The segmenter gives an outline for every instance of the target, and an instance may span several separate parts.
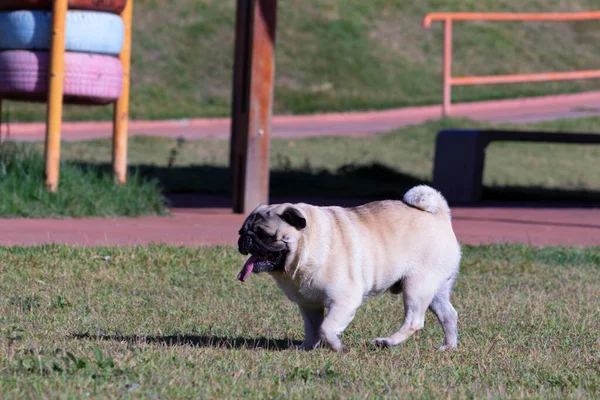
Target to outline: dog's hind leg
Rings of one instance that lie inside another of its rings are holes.
[[[450,301],[450,297],[455,277],[453,276],[444,283],[438,292],[434,297],[432,302],[429,307],[436,316],[444,331],[444,343],[440,348],[441,351],[452,349],[457,347],[458,335],[458,326],[457,328],[458,317],[457,313]]]
[[[416,332],[423,328],[424,324],[425,316],[427,309],[433,298],[433,293],[427,293],[431,291],[428,287],[424,287],[418,283],[423,281],[420,277],[414,277],[409,280],[405,280],[402,288],[404,301],[405,315],[404,320],[399,330],[388,338],[377,338],[374,342],[375,345],[381,347],[395,346],[405,341]]]

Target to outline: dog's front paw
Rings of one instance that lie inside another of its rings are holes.
[[[301,350],[308,351],[313,350],[319,347],[321,343],[320,341],[315,342],[311,341],[305,341],[299,346],[299,350]]]
[[[348,351],[346,347],[341,344],[339,345],[334,345],[336,346],[329,345],[330,349],[336,352],[341,353],[347,353]]]
[[[329,343],[328,341],[327,346],[328,348],[336,352],[345,352],[346,350],[346,349],[342,344],[341,342],[337,343],[336,342],[332,343]]]
[[[345,352],[346,350],[341,341],[338,338],[334,338],[338,340],[330,340],[325,342],[327,346],[328,347],[332,350],[336,352]]]
[[[456,350],[457,346],[455,345],[444,345],[439,348],[439,351],[447,351]]]

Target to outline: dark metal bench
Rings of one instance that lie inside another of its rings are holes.
[[[450,203],[474,203],[480,201],[482,196],[482,181],[486,146],[493,141],[517,141],[580,144],[600,144],[600,134],[555,133],[527,131],[489,130],[443,130],[437,134],[433,178],[432,186],[441,191]]]

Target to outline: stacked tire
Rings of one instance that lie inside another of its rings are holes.
[[[120,15],[128,0],[69,0],[69,9],[67,13],[65,33],[64,103],[99,105],[112,103],[120,97],[123,83],[123,67],[118,57],[124,44],[124,22]],[[48,72],[50,60],[50,47],[52,32],[52,9],[53,0],[2,0],[0,4],[0,99],[31,101],[46,101],[48,93]]]

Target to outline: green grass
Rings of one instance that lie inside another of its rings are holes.
[[[243,285],[235,277],[244,259],[231,247],[192,249],[156,246],[131,248],[81,248],[60,246],[0,248],[0,393],[6,398],[355,398],[441,397],[478,398],[598,398],[600,394],[600,371],[598,346],[600,291],[600,248],[537,248],[509,245],[464,247],[464,257],[453,300],[459,315],[459,349],[444,354],[436,350],[444,336],[434,316],[428,313],[424,329],[398,348],[379,350],[370,345],[370,340],[397,330],[402,318],[402,299],[389,294],[365,303],[342,338],[350,351],[339,355],[322,348],[310,353],[295,350],[303,335],[301,319],[295,306],[287,300],[268,276],[255,275]]]
[[[417,2],[402,0],[309,0],[279,2],[275,102],[275,113],[302,113],[383,108],[440,103],[441,94],[442,24],[437,22],[429,31],[420,26],[425,13],[438,11],[549,12],[594,10],[599,6],[595,0],[533,0],[525,2],[481,0],[428,0]],[[166,6],[159,0],[137,0],[134,6],[131,111],[134,119],[177,118],[229,115],[230,107],[233,55],[235,0],[178,0]],[[600,62],[597,46],[600,36],[596,21],[570,23],[469,23],[459,22],[454,24],[454,51],[453,74],[457,76],[564,71],[580,69],[597,69]],[[598,80],[566,82],[460,87],[453,90],[454,101],[468,101],[600,89]],[[66,107],[66,119],[109,119],[111,107],[93,108]],[[41,120],[45,106],[9,103],[12,120]]]
[[[112,174],[108,171],[99,172],[97,168],[79,165],[68,161],[62,161],[60,171],[60,189],[55,193],[50,193],[44,187],[44,160],[40,151],[20,145],[8,142],[0,143],[0,206],[0,217],[31,217],[35,218],[58,217],[86,217],[99,216],[104,217],[154,215],[164,215],[166,211],[164,200],[156,183],[137,174],[131,174],[127,184],[123,186],[115,185]]]
[[[491,125],[465,120],[442,120],[406,128],[370,138],[327,137],[296,140],[273,140],[271,147],[271,194],[276,195],[382,197],[401,197],[407,189],[418,183],[431,181],[436,135],[439,130],[449,128],[485,127]],[[600,147],[596,145],[576,145],[497,142],[491,144],[487,151],[484,181],[487,198],[506,199],[600,199]],[[166,192],[196,192],[225,194],[229,191],[228,142],[224,140],[211,140],[179,141],[165,138],[133,137],[130,144],[130,164],[142,175],[158,179]],[[74,161],[102,165],[110,161],[110,141],[93,141],[63,144],[63,158]],[[600,117],[576,119],[517,126],[499,125],[494,127],[570,132],[600,132]]]

